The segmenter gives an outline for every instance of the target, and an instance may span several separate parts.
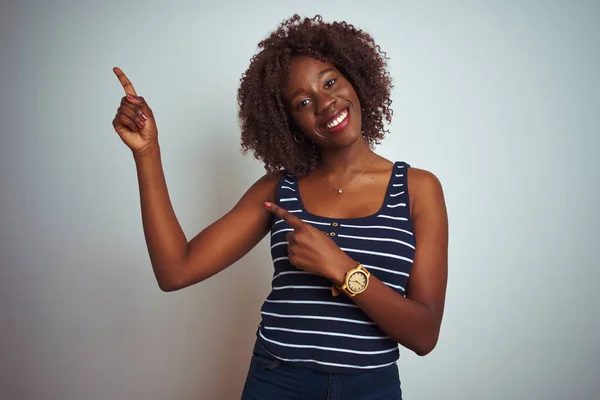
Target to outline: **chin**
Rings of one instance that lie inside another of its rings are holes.
[[[338,148],[342,149],[343,148],[347,148],[352,146],[358,142],[362,140],[362,135],[354,132],[347,132],[341,133],[341,132],[335,136],[331,136],[327,138],[325,138],[324,142],[324,146],[331,149]]]

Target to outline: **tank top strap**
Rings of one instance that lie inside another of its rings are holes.
[[[298,187],[298,180],[297,178],[286,173],[284,173],[279,181],[276,193],[276,204],[283,208],[287,209],[288,211],[297,210],[301,208]]]
[[[407,170],[411,165],[401,161],[396,161],[394,164],[391,177],[389,183],[380,216],[387,218],[405,220],[407,217],[407,212],[409,204],[408,200],[407,175]]]
[[[404,198],[407,193],[407,177],[408,169],[410,165],[406,163],[401,161],[397,161],[394,166],[393,175],[393,183],[391,189],[390,198],[397,198],[399,197]]]

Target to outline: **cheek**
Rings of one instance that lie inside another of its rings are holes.
[[[305,133],[309,133],[313,131],[313,126],[314,120],[310,114],[310,110],[305,110],[304,112],[300,112],[292,114],[292,120],[297,127],[301,129]]]
[[[302,122],[300,117],[296,111],[295,113],[295,110],[286,109],[286,112],[288,117],[289,123],[291,127],[296,126],[301,126]]]
[[[362,107],[359,99],[356,93],[356,92],[353,91],[351,96],[353,105],[354,106],[355,114],[356,114],[360,115],[362,112]]]
[[[350,91],[350,95],[349,95],[353,102],[355,106],[355,108],[360,109],[360,101],[356,92],[352,89]]]

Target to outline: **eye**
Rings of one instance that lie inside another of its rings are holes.
[[[326,88],[330,88],[336,81],[336,80],[337,79],[333,78],[326,81],[325,86]]]
[[[297,106],[298,109],[306,107],[310,102],[310,100],[309,99],[305,99],[301,101]]]

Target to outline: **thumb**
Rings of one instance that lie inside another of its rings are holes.
[[[153,114],[152,111],[145,100],[142,96],[136,96],[131,94],[127,94],[126,97],[126,101],[140,110],[149,118],[153,118]]]
[[[144,97],[134,95],[129,93],[129,94],[126,95],[128,102],[132,104],[141,106],[145,101],[143,98]]]

